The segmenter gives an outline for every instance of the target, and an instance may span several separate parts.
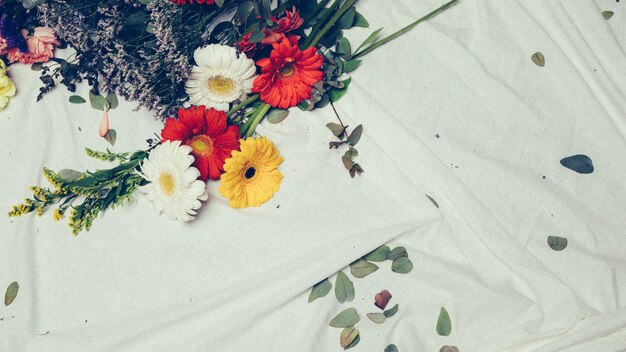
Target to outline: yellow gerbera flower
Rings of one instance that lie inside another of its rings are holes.
[[[230,200],[230,206],[234,208],[257,207],[269,200],[278,190],[283,177],[277,169],[284,159],[279,154],[273,143],[264,137],[259,138],[250,138],[240,141],[240,151],[233,151],[230,158],[225,161],[224,167],[225,173],[221,175],[221,184],[218,190],[223,196]]]

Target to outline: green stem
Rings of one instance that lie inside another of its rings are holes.
[[[309,44],[304,47],[305,48],[316,46],[323,37],[333,26],[341,17],[344,13],[350,9],[357,0],[347,0],[341,7],[331,18],[321,30],[316,34],[314,38]]]
[[[250,125],[242,132],[242,135],[245,131],[244,138],[250,137],[254,133],[256,128],[265,116],[269,110],[271,106],[268,104],[264,103],[258,107],[255,112],[247,122],[244,128],[248,125],[248,121],[251,121]]]
[[[363,56],[383,45],[404,34],[412,29],[421,23],[433,17],[439,13],[447,9],[459,1],[460,0],[452,0],[447,3],[443,5],[421,18],[398,31],[381,40],[376,42],[370,46],[354,54],[352,57],[353,60]]]
[[[229,117],[231,116],[240,110],[259,99],[260,95],[256,94],[251,96],[237,105],[227,112],[227,116]]]

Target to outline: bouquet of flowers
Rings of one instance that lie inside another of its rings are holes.
[[[38,38],[38,45],[50,48],[66,43],[76,51],[69,59],[52,58],[49,51],[38,52],[55,62],[45,67],[38,58],[20,60],[41,71],[40,99],[57,84],[58,78],[72,92],[77,83],[86,80],[91,87],[89,98],[92,106],[104,112],[99,135],[110,137],[106,112],[117,105],[117,94],[151,110],[165,122],[160,136],[143,150],[125,153],[100,152],[87,149],[87,156],[118,164],[110,169],[81,172],[67,169],[57,173],[45,168],[43,173],[54,188],[32,187],[33,197],[14,207],[9,215],[16,216],[32,212],[39,214],[54,206],[54,219],[68,216],[74,235],[89,228],[99,213],[122,204],[138,190],[146,194],[157,212],[182,221],[190,221],[207,198],[206,183],[220,180],[219,192],[236,208],[262,205],[278,191],[283,176],[278,169],[283,160],[274,144],[254,131],[265,118],[271,123],[283,121],[294,107],[307,111],[332,105],[346,93],[351,81],[349,74],[361,66],[363,57],[457,2],[452,0],[389,36],[380,39],[381,29],[374,31],[361,45],[353,46],[343,33],[354,27],[369,27],[368,21],[356,9],[357,0],[100,0],[22,1],[32,3],[39,26],[24,35],[30,52],[30,37]],[[350,131],[337,114],[338,122],[326,125],[337,139],[329,144],[330,148],[345,148],[342,161],[352,177],[362,173],[362,168],[354,159],[359,154],[355,148],[363,131],[361,124]],[[84,103],[86,99],[72,95],[69,102]],[[11,38],[18,38],[12,25]],[[55,31],[62,40],[53,39]]]

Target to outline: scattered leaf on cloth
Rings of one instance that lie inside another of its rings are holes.
[[[447,311],[443,306],[440,311],[439,317],[437,321],[436,328],[437,333],[441,336],[448,336],[451,334],[452,326],[450,317]]]
[[[395,261],[397,258],[404,257],[408,257],[408,253],[406,251],[405,247],[397,247],[393,249],[386,255],[387,260]]]
[[[363,278],[379,269],[378,266],[365,260],[360,259],[350,265],[351,273],[354,277],[359,278]]]
[[[399,308],[399,306],[397,303],[395,306],[390,309],[383,312],[383,314],[386,318],[390,318],[394,316],[397,312]]]
[[[17,282],[12,282],[7,288],[5,294],[5,301],[4,299],[5,307],[9,305],[13,302],[17,295],[19,290],[19,286]]]
[[[375,305],[382,310],[384,310],[392,297],[391,293],[387,290],[384,290],[379,293],[375,295],[374,300],[375,298]]]
[[[315,300],[316,299],[324,297],[329,293],[332,288],[332,284],[330,283],[328,279],[324,279],[324,280],[314,285],[309,296],[308,301],[309,303]]]
[[[579,154],[564,158],[560,160],[560,164],[565,167],[574,171],[581,174],[589,174],[593,172],[594,168],[592,160],[586,155]]]
[[[86,103],[86,100],[80,96],[76,95],[73,95],[69,97],[69,102],[73,104],[81,104]]]
[[[401,274],[406,274],[411,272],[413,268],[413,264],[411,260],[409,258],[405,257],[402,257],[395,259],[392,264],[392,271]]]
[[[544,67],[545,65],[545,59],[544,55],[540,52],[536,52],[531,56],[531,60],[537,65],[541,67]]]
[[[355,298],[355,292],[353,282],[347,277],[348,276],[341,271],[338,272],[335,284],[335,294],[337,299],[339,303],[350,302]]]
[[[614,12],[612,11],[603,11],[602,14],[605,20],[609,20],[614,14]]]
[[[439,204],[430,196],[426,194],[426,196],[433,204],[433,206],[434,204],[436,208],[439,208]]]
[[[451,346],[445,345],[443,346],[442,346],[439,352],[459,352],[458,348],[454,346]]]
[[[115,129],[109,129],[107,133],[105,134],[104,139],[108,142],[113,146],[115,145],[117,134]]]
[[[390,248],[386,245],[382,245],[373,251],[369,253],[365,256],[362,258],[364,259],[371,262],[382,262],[386,260],[386,255],[390,252]]]
[[[329,326],[339,328],[345,328],[353,326],[360,321],[360,316],[355,308],[349,308],[341,312],[330,321]]]
[[[561,251],[567,247],[568,243],[568,242],[567,238],[560,237],[556,236],[549,236],[548,235],[547,242],[551,249],[555,251]]]
[[[340,336],[340,344],[342,348],[347,349],[355,346],[357,344],[353,344],[359,337],[359,330],[352,326],[343,329]]]
[[[392,344],[388,345],[385,349],[384,352],[399,352],[399,351],[396,345]]]
[[[381,324],[385,322],[387,318],[383,313],[367,313],[367,317],[373,322],[377,324]]]

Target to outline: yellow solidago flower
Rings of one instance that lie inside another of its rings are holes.
[[[58,221],[63,218],[63,214],[57,209],[55,209],[53,215],[53,219],[56,221]]]
[[[11,80],[6,74],[6,67],[0,59],[0,110],[4,109],[8,103],[10,97],[14,96],[16,92],[15,86]]]
[[[224,166],[225,173],[221,175],[221,184],[218,190],[223,196],[230,200],[230,206],[234,208],[257,207],[269,200],[278,190],[283,177],[277,169],[284,159],[279,154],[273,143],[263,136],[262,138],[249,138],[245,140],[241,140],[240,151],[232,151],[232,157],[226,160]]]

